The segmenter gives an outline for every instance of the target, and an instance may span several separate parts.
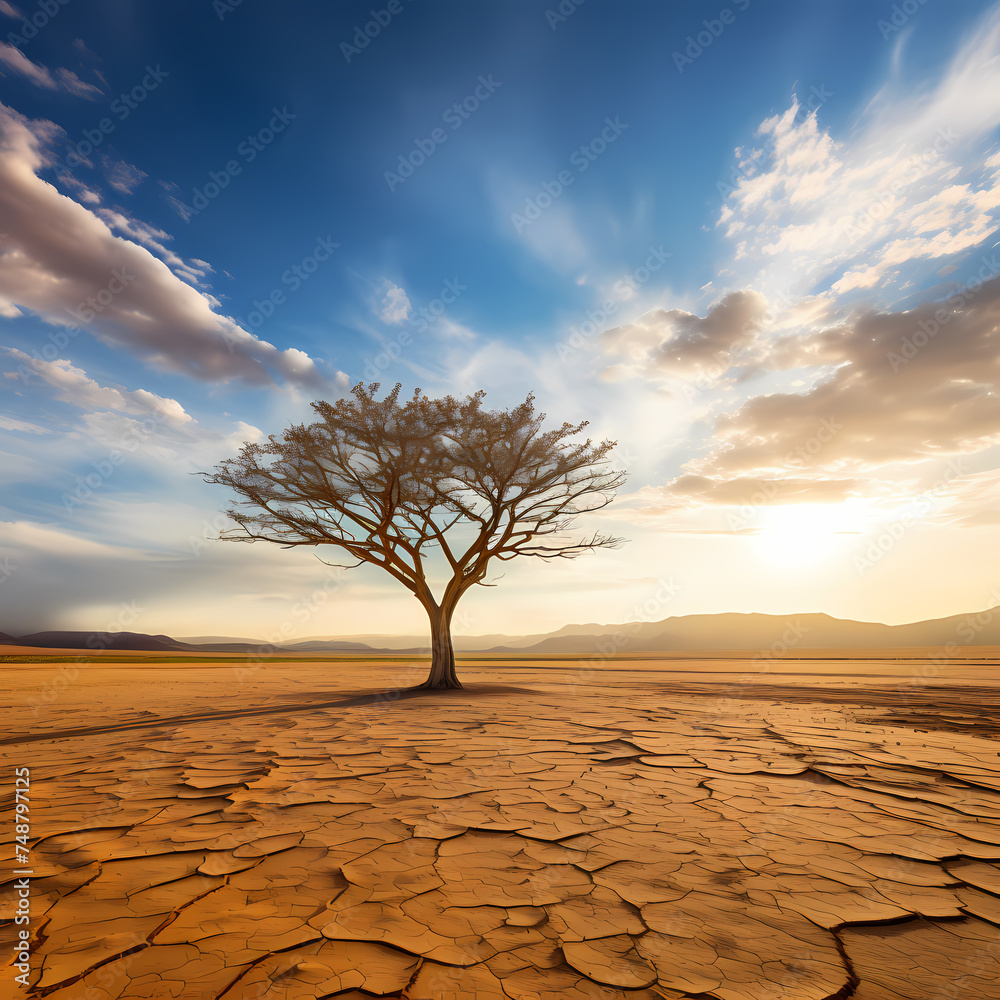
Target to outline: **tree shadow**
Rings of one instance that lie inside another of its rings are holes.
[[[292,713],[298,711],[308,712],[328,708],[346,708],[364,706],[388,706],[402,700],[409,700],[422,696],[429,696],[437,700],[448,697],[451,701],[462,696],[481,697],[493,694],[538,694],[530,689],[501,684],[472,683],[457,689],[442,689],[412,688],[383,690],[330,700],[330,692],[317,692],[313,695],[319,700],[302,702],[311,695],[296,692],[293,696],[296,702],[255,708],[214,711],[175,716],[162,716],[101,726],[81,727],[0,739],[0,746],[36,742],[160,727],[173,727],[189,724]]]
[[[403,700],[410,700],[421,696],[446,697],[453,700],[462,696],[480,697],[492,695],[538,695],[535,690],[508,684],[474,683],[465,683],[461,688],[447,689],[433,689],[417,686],[405,688],[386,689],[356,694],[335,702],[318,702],[307,705],[288,705],[287,709],[334,706],[341,707],[355,707],[365,705],[384,705]],[[305,698],[329,699],[330,692],[315,692],[311,694],[296,692],[286,696],[298,702]]]

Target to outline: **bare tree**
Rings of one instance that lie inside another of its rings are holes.
[[[311,404],[320,420],[286,429],[280,442],[272,435],[265,444],[246,443],[237,458],[223,461],[205,481],[231,487],[242,499],[228,514],[238,526],[221,533],[224,540],[273,542],[285,546],[336,545],[357,560],[344,569],[368,563],[381,567],[413,593],[430,618],[432,659],[429,677],[419,688],[459,688],[451,636],[451,619],[459,599],[474,585],[495,586],[484,582],[489,563],[527,555],[543,559],[570,558],[589,550],[620,545],[622,539],[595,533],[589,540],[570,542],[562,535],[575,516],[607,506],[625,480],[625,473],[597,471],[616,442],[572,444],[563,440],[580,432],[588,422],[542,432],[543,414],[534,414],[533,394],[511,411],[483,411],[483,390],[461,401],[452,397],[429,399],[418,389],[406,404],[398,404],[399,382],[381,403],[374,398],[380,384],[357,385],[351,391],[353,398]],[[427,583],[426,548],[441,549],[451,576],[438,600]],[[464,550],[455,538],[465,530]]]

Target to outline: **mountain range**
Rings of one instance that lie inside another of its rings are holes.
[[[553,632],[520,636],[497,634],[452,637],[458,654],[489,653],[527,655],[557,655],[604,656],[622,653],[660,653],[703,650],[744,650],[781,653],[791,649],[839,649],[1000,645],[1000,606],[979,612],[899,625],[839,619],[818,612],[785,616],[729,613],[672,617],[653,622],[571,624]],[[213,652],[252,653],[269,644],[265,640],[211,635],[178,638],[129,632],[46,631],[16,637],[0,632],[0,644],[42,648],[95,649],[205,653]],[[415,654],[429,652],[428,636],[368,634],[333,638],[318,636],[273,644],[276,651],[299,653]]]

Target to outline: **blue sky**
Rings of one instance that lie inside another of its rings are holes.
[[[1000,604],[988,551],[999,540],[995,498],[1000,436],[997,223],[1000,206],[1000,14],[995,4],[600,3],[256,3],[0,2],[0,409],[2,630],[123,627],[172,634],[313,635],[422,629],[420,607],[391,580],[366,569],[333,581],[311,553],[213,542],[227,497],[192,474],[310,414],[309,400],[335,397],[360,380],[462,395],[486,388],[488,406],[512,407],[532,391],[553,421],[590,419],[593,436],[614,438],[630,479],[617,504],[584,524],[630,537],[628,546],[559,565],[511,564],[500,587],[470,594],[456,631],[527,633],[579,622],[719,611],[806,612],[897,623]]]

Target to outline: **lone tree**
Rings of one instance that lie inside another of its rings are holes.
[[[223,460],[205,480],[231,487],[242,499],[228,513],[237,526],[221,533],[224,540],[273,542],[285,547],[334,545],[358,560],[343,569],[369,563],[379,566],[411,591],[430,617],[432,658],[429,676],[418,688],[459,688],[451,636],[451,618],[462,595],[475,585],[494,586],[484,582],[489,563],[526,555],[543,559],[570,558],[588,550],[621,545],[622,539],[594,533],[591,539],[573,543],[559,537],[577,515],[606,507],[625,480],[625,473],[597,471],[616,442],[570,444],[564,440],[587,427],[587,422],[542,432],[543,414],[534,414],[533,394],[511,411],[483,411],[483,390],[461,401],[452,397],[429,399],[418,389],[406,404],[398,404],[399,382],[381,403],[374,398],[380,384],[358,384],[351,391],[354,399],[312,403],[318,421],[285,429],[281,442],[272,435],[265,444],[246,443],[236,459]],[[437,600],[426,580],[427,546],[440,548],[452,576]],[[466,533],[464,552],[455,536]]]

